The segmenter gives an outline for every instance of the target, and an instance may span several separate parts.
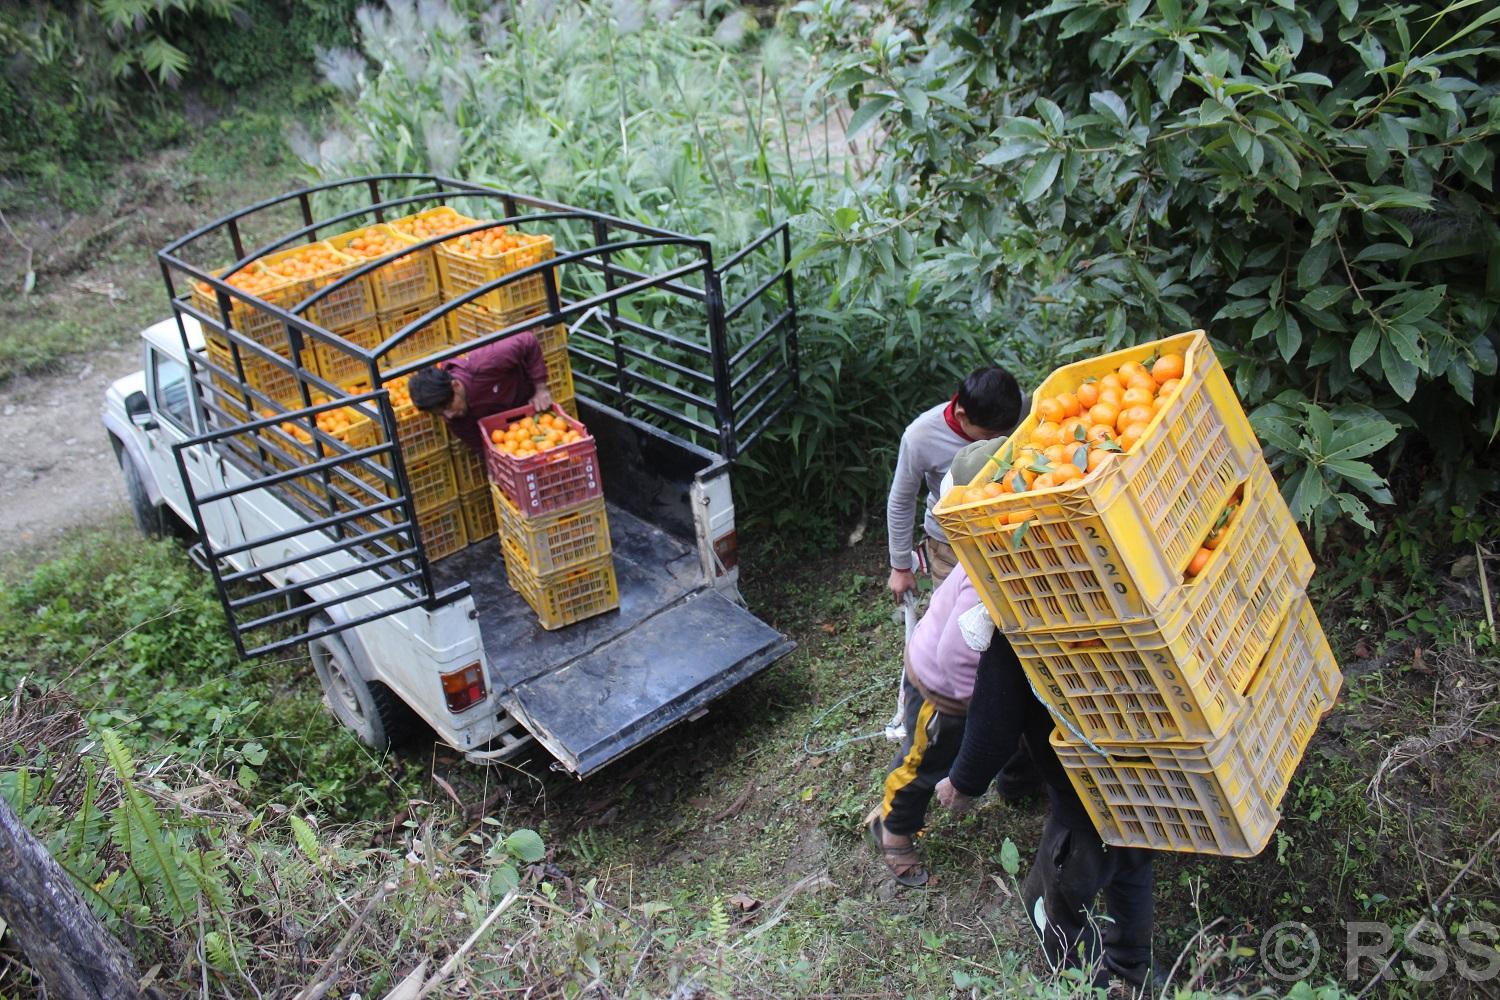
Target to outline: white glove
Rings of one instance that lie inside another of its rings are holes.
[[[980,603],[959,616],[958,623],[965,643],[971,650],[981,652],[987,650],[992,642],[996,627],[984,604]]]

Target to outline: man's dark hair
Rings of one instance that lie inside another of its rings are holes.
[[[974,370],[962,381],[956,400],[963,408],[968,421],[981,428],[998,433],[1008,432],[1017,422],[1021,415],[1022,396],[1018,383],[1008,371],[996,365]]]
[[[454,396],[453,381],[451,374],[437,367],[431,367],[419,371],[410,378],[408,386],[409,394],[413,405],[421,410],[431,412],[440,412],[450,404]]]

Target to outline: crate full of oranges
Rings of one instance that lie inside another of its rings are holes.
[[[390,258],[389,262],[367,274],[376,309],[383,319],[389,312],[435,297],[438,292],[436,267],[430,250],[412,250],[415,239],[400,235],[389,225],[378,224],[330,238],[328,242],[336,249],[357,261],[361,266],[374,260]]]
[[[594,441],[583,426],[555,405],[549,411],[537,413],[528,405],[483,418],[479,421],[490,479],[511,501],[523,516],[531,517],[603,495]]]
[[[954,486],[934,510],[999,626],[1009,631],[1078,626],[1146,617],[1177,587],[1230,500],[1261,458],[1259,444],[1204,332],[1195,331],[1059,368],[1037,389],[1031,413],[970,483]]]
[[[553,258],[555,251],[553,238],[547,235],[525,234],[497,225],[492,228],[456,237],[438,245],[436,255],[444,295],[451,300],[526,268]],[[542,273],[538,272],[489,290],[470,301],[474,304],[496,312],[512,312],[531,309],[545,301],[545,285]]]

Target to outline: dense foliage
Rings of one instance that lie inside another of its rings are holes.
[[[112,164],[125,157],[140,157],[190,135],[186,95],[273,80],[281,83],[310,75],[316,46],[347,40],[357,0],[183,0],[169,4],[146,0],[73,0],[67,3],[30,2],[0,6],[0,44],[8,54],[0,69],[0,169],[10,189],[0,188],[0,207],[20,202],[37,191],[75,208],[91,203],[107,180]]]
[[[1475,468],[1500,424],[1495,376],[1500,277],[1494,184],[1500,105],[1492,85],[1500,69],[1500,10],[1480,2],[1381,4],[1353,0],[1225,2],[1058,0],[1050,5],[936,0],[921,5],[812,0],[799,7],[824,58],[825,84],[854,105],[851,134],[874,128],[886,153],[842,209],[827,215],[819,248],[835,258],[850,292],[893,280],[941,301],[960,300],[979,317],[1033,317],[1076,331],[1079,350],[1113,347],[1196,326],[1209,327],[1266,442],[1278,457],[1295,512],[1323,527],[1344,514],[1369,527],[1367,501],[1389,502],[1381,475],[1363,460],[1378,452],[1392,465],[1399,446],[1420,435],[1437,456],[1440,484],[1466,502],[1496,481]]]

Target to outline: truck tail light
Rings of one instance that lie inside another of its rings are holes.
[[[482,667],[477,661],[457,671],[442,674],[441,679],[448,709],[454,713],[460,713],[483,701],[486,693]]]
[[[713,543],[713,548],[719,564],[718,575],[723,575],[737,566],[737,532],[731,531],[715,539]]]

